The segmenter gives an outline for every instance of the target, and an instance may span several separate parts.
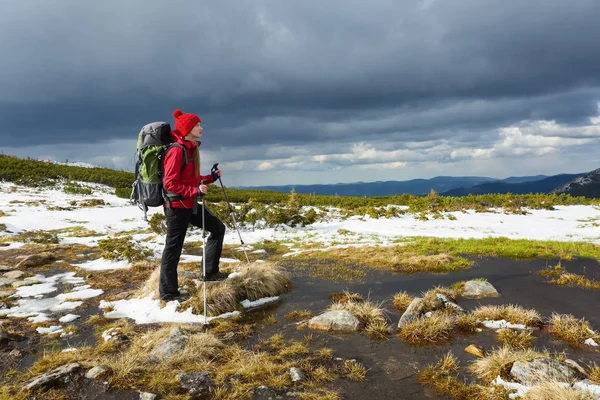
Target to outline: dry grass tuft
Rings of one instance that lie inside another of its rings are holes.
[[[375,321],[367,326],[365,330],[366,334],[372,339],[377,340],[384,340],[388,339],[391,333],[391,329],[389,325],[384,321]]]
[[[366,381],[366,375],[367,371],[365,367],[361,364],[354,360],[346,360],[344,363],[344,371],[349,380],[356,382],[362,382]]]
[[[525,397],[526,400],[593,400],[592,396],[572,388],[564,388],[561,383],[549,381],[551,382],[542,382],[532,387]]]
[[[497,331],[497,339],[500,344],[508,346],[512,348],[521,349],[523,350],[529,348],[535,339],[535,338],[530,332],[526,331],[517,331],[510,329],[505,328]]]
[[[505,368],[510,368],[515,361],[523,360],[530,361],[536,358],[547,357],[548,353],[542,353],[532,349],[526,349],[522,350],[512,348],[508,346],[504,346],[482,358],[477,359],[469,366],[469,370],[480,379],[485,382],[489,383],[498,376],[502,376],[506,377],[506,373]]]
[[[238,307],[238,294],[235,287],[227,280],[224,281],[207,283],[206,289],[207,303],[207,316],[216,316],[233,311]],[[202,287],[202,283],[198,281],[198,288],[190,288],[190,298],[181,304],[181,309],[186,309],[191,306],[194,313],[204,315],[204,291]]]
[[[536,310],[530,309],[528,310],[516,305],[504,305],[500,306],[482,306],[473,311],[473,315],[481,321],[488,320],[492,321],[505,320],[514,324],[522,324],[528,327],[540,327],[543,325],[541,316]]]
[[[557,278],[550,281],[553,284],[559,285],[561,286],[578,287],[586,289],[591,289],[600,290],[600,281],[591,280],[581,275],[570,273],[564,273]]]
[[[402,312],[404,312],[408,307],[413,300],[413,297],[408,294],[407,292],[403,291],[402,292],[396,293],[393,298],[393,306],[398,310]]]
[[[242,275],[234,278],[228,279],[236,291],[239,300],[243,300],[247,299],[251,301],[257,300],[262,298],[276,296],[287,292],[291,287],[291,282],[287,275],[277,269],[275,263],[257,263],[247,266],[243,266],[241,271]]]
[[[330,293],[329,296],[330,299],[335,302],[344,304],[350,302],[359,303],[364,301],[364,298],[360,294],[351,292],[346,290],[342,292],[338,292]]]
[[[598,342],[600,341],[600,335],[593,333],[591,325],[584,319],[578,319],[572,315],[568,314],[553,314],[550,323],[548,330],[551,334],[575,347],[582,347],[587,339],[591,338]]]
[[[460,331],[464,333],[476,333],[479,325],[478,319],[472,314],[459,315],[455,320],[456,328]]]
[[[212,282],[207,282],[207,316],[214,316],[233,311],[237,309],[239,301],[247,299],[253,301],[261,298],[277,296],[288,291],[291,286],[291,282],[287,276],[277,269],[275,264],[269,263],[259,263],[242,267],[241,275],[224,281]],[[204,314],[204,292],[202,288],[202,282],[198,280],[188,281],[189,292],[192,297],[180,305],[180,309],[186,309],[191,306],[194,313]],[[153,294],[153,298],[158,298],[158,284],[160,276],[160,267],[157,267],[143,285],[136,293],[136,297],[143,297]],[[148,271],[149,266],[139,262],[137,269]]]
[[[292,320],[305,320],[313,317],[313,313],[312,312],[307,310],[303,310],[299,311],[296,310],[284,315],[284,318]]]
[[[589,371],[589,379],[599,384],[600,384],[600,366],[594,364],[590,366]]]
[[[443,343],[449,341],[454,327],[454,322],[452,317],[442,313],[435,312],[428,318],[424,316],[404,326],[398,334],[399,337],[412,344],[421,345],[426,345]]]

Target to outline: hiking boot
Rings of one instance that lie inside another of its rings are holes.
[[[160,300],[167,301],[178,300],[182,301],[186,300],[191,297],[187,291],[181,292],[177,291],[179,292],[167,294],[160,296]]]
[[[211,273],[207,274],[205,280],[208,281],[218,281],[226,279],[229,275],[230,274],[219,272],[215,273]]]

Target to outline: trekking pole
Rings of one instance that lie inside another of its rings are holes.
[[[203,251],[202,260],[202,278],[203,282],[204,304],[204,327],[208,326],[207,313],[208,315],[207,306],[207,302],[206,279],[206,241],[205,218],[205,196],[203,193],[201,197],[202,201],[202,247]],[[205,185],[207,181],[202,179],[201,185]]]
[[[219,177],[219,182],[222,189],[232,218],[234,223],[234,227],[236,228],[245,256],[248,264],[250,264],[250,263],[246,250],[244,246],[244,242],[241,236],[241,235],[235,216],[234,211],[230,203],[226,192],[220,176]],[[219,163],[215,163],[211,169],[211,173],[217,170],[218,164]]]

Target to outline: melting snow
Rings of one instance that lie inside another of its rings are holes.
[[[191,307],[182,312],[178,312],[177,309],[180,303],[176,300],[167,302],[164,308],[160,308],[160,300],[152,300],[152,294],[142,298],[112,302],[100,301],[100,308],[114,307],[112,311],[105,313],[105,317],[110,318],[132,318],[137,324],[160,323],[164,322],[183,323],[201,323],[219,318],[228,318],[240,314],[238,311],[227,313],[213,317],[205,317],[202,315],[192,313]]]
[[[273,296],[275,297],[271,297],[259,299],[255,301],[245,300],[241,301],[241,305],[245,308],[253,308],[258,307],[262,305],[278,301],[279,300],[279,296]]]
[[[109,260],[102,258],[98,259],[79,264],[72,264],[75,266],[82,269],[95,271],[104,270],[127,269],[131,267],[131,263],[126,260]]]
[[[595,339],[590,338],[585,341],[586,346],[587,345],[593,346],[596,347],[600,346],[593,340]]]
[[[68,314],[64,316],[60,318],[59,317],[59,322],[64,323],[69,323],[81,317],[78,315],[72,314]]]
[[[39,333],[42,334],[51,334],[58,333],[63,331],[62,326],[51,326],[46,328],[44,327],[39,327],[35,330]]]
[[[513,324],[504,320],[494,321],[485,320],[482,323],[484,326],[490,329],[495,329],[495,330],[504,328],[524,330],[529,330],[533,329],[522,324]]]

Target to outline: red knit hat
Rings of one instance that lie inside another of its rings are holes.
[[[194,114],[188,113],[184,113],[178,109],[173,112],[176,123],[175,125],[177,130],[183,135],[181,136],[186,136],[197,124],[201,122],[200,118]]]

